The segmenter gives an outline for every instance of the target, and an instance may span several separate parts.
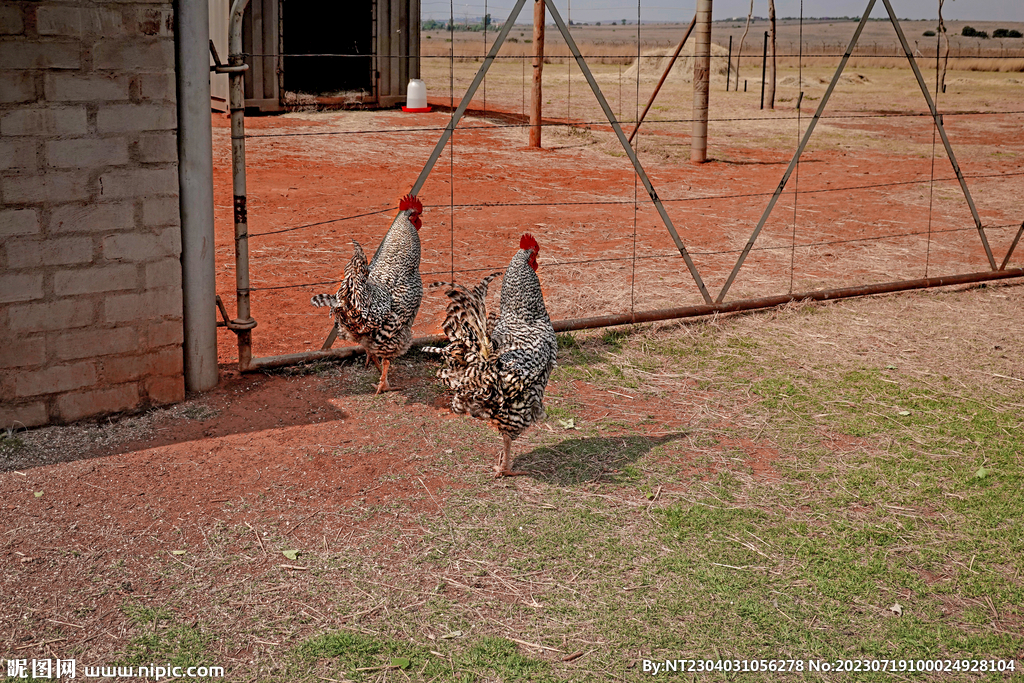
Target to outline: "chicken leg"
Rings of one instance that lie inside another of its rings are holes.
[[[388,391],[395,390],[388,384],[387,376],[390,364],[390,359],[381,359],[380,364],[381,373],[381,378],[376,390],[375,395]]]
[[[528,475],[530,472],[520,471],[514,471],[510,469],[511,461],[511,449],[512,441],[511,437],[506,434],[502,434],[504,445],[503,451],[499,458],[499,463],[493,467],[496,473],[495,477],[498,478],[508,476],[521,476]]]

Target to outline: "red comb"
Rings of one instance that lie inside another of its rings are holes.
[[[407,195],[400,200],[399,211],[412,210],[416,213],[422,213],[423,207],[419,199],[413,195]]]
[[[535,254],[539,253],[539,245],[535,238],[530,233],[526,233],[521,237],[520,244],[520,249],[528,250],[532,250]]]

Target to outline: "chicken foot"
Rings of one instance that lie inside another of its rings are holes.
[[[499,458],[499,463],[494,466],[495,476],[497,478],[508,476],[523,476],[531,473],[524,471],[514,471],[510,469],[511,461],[511,451],[512,441],[511,437],[506,434],[502,434],[504,445],[503,451]]]

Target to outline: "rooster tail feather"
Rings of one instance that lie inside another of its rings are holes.
[[[311,299],[311,304],[316,307],[325,307],[336,308],[338,305],[338,301],[336,295],[326,294],[316,294]]]

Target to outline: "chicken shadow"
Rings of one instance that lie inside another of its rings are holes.
[[[633,435],[590,437],[567,439],[551,445],[539,446],[514,458],[511,469],[524,472],[537,480],[556,485],[577,485],[584,482],[625,474],[622,470],[637,461],[655,448],[687,436],[688,432],[680,431],[656,436]]]

